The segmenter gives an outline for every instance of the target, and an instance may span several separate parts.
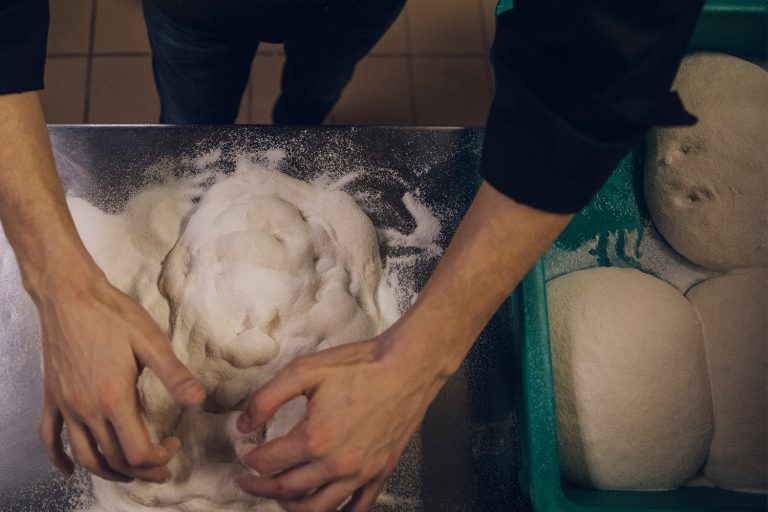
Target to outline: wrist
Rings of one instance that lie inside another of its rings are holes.
[[[416,378],[431,382],[438,382],[443,383],[457,371],[466,353],[463,347],[469,347],[471,343],[464,343],[460,340],[452,336],[447,336],[441,333],[427,322],[412,321],[407,314],[386,331],[376,338],[376,349],[377,359],[397,369],[398,373],[412,374]]]
[[[62,251],[53,257],[42,257],[35,260],[24,262],[19,258],[23,286],[39,307],[44,303],[63,301],[66,297],[79,296],[90,293],[95,293],[99,286],[107,283],[106,277],[86,252],[84,254],[79,251]]]

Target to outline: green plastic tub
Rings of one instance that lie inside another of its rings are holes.
[[[768,509],[768,498],[764,495],[749,494],[704,487],[684,487],[677,490],[656,492],[602,491],[575,487],[561,478],[558,451],[556,411],[551,359],[545,282],[546,278],[589,266],[633,266],[654,274],[654,268],[645,268],[639,253],[643,236],[648,234],[649,217],[642,195],[643,148],[638,148],[625,158],[591,203],[578,214],[548,252],[526,277],[512,296],[516,333],[516,366],[521,420],[522,466],[520,477],[523,489],[529,494],[536,510],[542,512],[574,511],[659,512],[699,510],[704,511],[764,511]],[[762,1],[707,2],[690,45],[690,51],[714,51],[732,54],[765,65],[767,48],[768,6]],[[510,0],[502,0],[502,10],[511,7]]]

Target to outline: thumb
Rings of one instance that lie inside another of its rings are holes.
[[[199,405],[205,399],[205,390],[199,381],[184,365],[173,352],[170,342],[165,336],[158,335],[144,340],[135,346],[136,355],[142,363],[153,371],[175,400],[180,403],[190,406]]]
[[[297,359],[281,370],[265,385],[253,393],[244,407],[242,414],[238,417],[237,428],[243,433],[251,432],[265,423],[276,413],[279,408],[292,399],[303,394],[308,390],[315,386],[317,374],[305,365],[303,359]]]

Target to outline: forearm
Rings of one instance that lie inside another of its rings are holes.
[[[413,361],[415,365],[424,365],[424,372],[437,371],[442,378],[454,373],[489,319],[571,219],[573,215],[552,213],[534,209],[511,200],[484,182],[440,263],[414,305],[393,327],[405,336],[394,336],[387,353],[406,355],[405,360]]]
[[[72,276],[84,281],[89,275],[98,275],[98,270],[81,242],[67,207],[63,190],[56,172],[47,131],[38,95],[34,92],[0,96],[0,140],[6,141],[0,147],[0,217],[5,233],[17,256],[25,286],[34,297],[46,289],[58,288]]]

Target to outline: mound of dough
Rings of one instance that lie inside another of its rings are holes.
[[[712,394],[714,417],[714,431],[708,457],[703,469],[704,475],[719,487],[751,492],[766,492],[768,488],[768,318],[768,275],[765,269],[752,269],[707,280],[693,288],[687,294],[699,316],[704,336]]]
[[[556,395],[561,466],[564,476],[582,486],[619,490],[658,490],[678,487],[695,473],[704,461],[712,434],[712,411],[701,332],[693,308],[681,293],[665,282],[636,270],[619,268],[593,268],[564,275],[548,282],[547,289]]]
[[[683,60],[673,86],[679,93],[687,109],[698,117],[698,122],[691,127],[657,128],[648,139],[645,161],[645,198],[656,227],[673,248],[694,263],[719,271],[765,265],[768,258],[768,165],[768,121],[768,72],[757,66],[737,58],[720,54],[695,54]]]
[[[244,493],[234,485],[234,475],[244,470],[239,458],[252,445],[287,433],[304,416],[306,401],[301,397],[285,405],[263,429],[245,437],[234,428],[238,410],[251,391],[265,383],[289,361],[303,354],[378,335],[384,326],[374,295],[382,271],[375,228],[351,197],[339,191],[327,191],[247,162],[240,162],[237,172],[211,186],[183,223],[172,211],[166,212],[175,226],[150,229],[142,219],[154,218],[129,209],[121,218],[138,220],[140,236],[131,237],[153,261],[151,277],[167,302],[166,320],[175,353],[200,378],[208,394],[202,408],[182,408],[175,404],[152,372],[144,371],[138,385],[152,436],[159,439],[173,434],[181,439],[183,448],[171,463],[174,476],[170,483],[161,485],[138,482],[119,484],[94,479],[94,491],[99,502],[111,510],[136,510],[136,505],[158,507],[162,510],[252,510],[254,506],[277,507],[272,503]],[[134,264],[126,271],[134,273],[143,266]],[[157,258],[156,252],[165,248],[167,257]],[[165,240],[176,232],[175,245]],[[153,209],[162,218],[164,209]]]

